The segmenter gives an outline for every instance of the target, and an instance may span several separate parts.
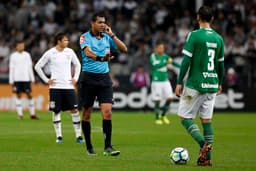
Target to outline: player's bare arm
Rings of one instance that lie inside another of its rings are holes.
[[[168,64],[172,64],[173,62],[172,58],[170,57],[167,62]]]
[[[220,95],[222,92],[222,85],[219,85],[217,95]]]
[[[181,84],[177,84],[175,91],[175,95],[178,97],[180,97],[182,93],[183,87]]]
[[[50,85],[54,85],[54,84],[56,80],[57,79],[49,79],[47,83]]]
[[[110,36],[116,44],[118,48],[121,52],[125,52],[125,54],[128,50],[125,44],[113,33],[111,27],[110,27],[107,25],[106,24],[104,31],[104,32]]]
[[[70,81],[73,86],[75,87],[77,82],[75,79],[71,79]]]
[[[180,72],[178,77],[177,84],[175,91],[176,96],[180,97],[180,96],[182,93],[183,85],[182,87],[183,80],[187,72],[190,65],[190,57],[184,56],[183,59],[180,69]]]

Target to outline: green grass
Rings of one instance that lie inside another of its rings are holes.
[[[191,171],[195,170],[238,171],[256,171],[256,161],[255,157],[256,151],[256,135],[254,130],[256,129],[256,114],[237,113],[235,114],[228,113],[214,115],[215,142],[213,153],[213,167],[200,167],[196,166],[196,161],[199,149],[198,146],[181,125],[176,115],[167,115],[171,120],[171,125],[158,126],[154,124],[154,117],[152,113],[134,112],[135,113],[121,112],[114,112],[113,117],[113,145],[121,151],[121,155],[117,157],[106,157],[102,155],[103,149],[103,136],[101,130],[101,117],[99,113],[92,114],[92,140],[98,156],[86,156],[84,145],[75,143],[75,138],[70,115],[67,113],[62,113],[62,125],[64,142],[61,144],[55,144],[55,135],[51,119],[50,112],[39,113],[40,120],[30,120],[26,114],[24,120],[18,120],[15,112],[0,112],[0,171],[9,171],[13,170],[18,171],[22,170],[27,171],[37,170],[48,171],[54,170],[58,171],[71,170],[88,170],[92,171],[96,170],[113,171],[165,171],[170,170]],[[180,146],[188,149],[190,156],[190,160],[187,165],[180,166],[171,164],[169,160],[169,154],[172,148]]]

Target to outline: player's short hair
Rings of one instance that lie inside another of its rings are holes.
[[[57,45],[58,41],[62,40],[64,38],[62,37],[67,37],[67,34],[63,32],[60,32],[56,34],[54,38],[54,44]]]
[[[19,39],[15,41],[15,45],[17,45],[21,43],[25,43],[26,42],[22,39]]]
[[[198,11],[197,13],[202,21],[209,22],[210,22],[213,16],[214,16],[213,12],[214,13],[212,8],[208,6],[201,6]]]
[[[91,20],[93,22],[95,22],[97,19],[97,17],[104,17],[105,19],[105,16],[103,12],[97,12],[93,14]]]
[[[158,39],[155,44],[156,47],[160,45],[164,45],[165,43],[163,40],[159,39]]]

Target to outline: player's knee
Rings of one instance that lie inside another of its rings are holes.
[[[21,98],[21,93],[17,93],[17,98]]]
[[[76,108],[74,109],[73,110],[72,108],[71,113],[77,113],[78,111],[78,109]]]
[[[212,119],[205,119],[201,118],[201,123],[208,123],[212,122]]]
[[[85,121],[89,121],[90,120],[90,116],[92,112],[92,108],[83,108],[82,115],[82,120]]]
[[[169,102],[172,102],[172,98],[169,98],[165,101]]]
[[[185,119],[185,118],[181,116],[179,117],[181,122]]]
[[[26,91],[25,93],[27,97],[27,98],[31,99],[32,97],[32,93],[30,91]]]
[[[82,120],[85,121],[90,121],[90,114],[83,114],[82,116]]]
[[[103,117],[103,119],[111,120],[112,114],[112,113],[111,109],[103,109],[101,110]]]

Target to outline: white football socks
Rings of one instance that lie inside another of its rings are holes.
[[[16,98],[16,109],[17,113],[19,116],[23,116],[23,113],[22,102],[20,98]]]
[[[60,113],[54,114],[56,113],[52,112],[52,118],[55,131],[56,135],[56,137],[62,137],[61,121],[61,114]]]
[[[30,115],[35,115],[35,108],[34,103],[34,99],[32,98],[33,99],[29,99],[29,109]]]
[[[81,136],[81,132],[80,117],[79,112],[75,112],[77,113],[71,113],[73,124],[74,129],[76,136],[76,138]]]

